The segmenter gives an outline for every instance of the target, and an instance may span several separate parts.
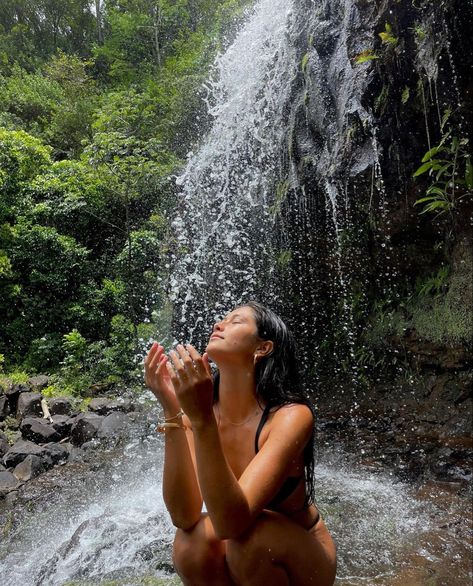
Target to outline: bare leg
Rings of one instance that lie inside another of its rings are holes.
[[[265,510],[258,518],[253,526],[237,540],[228,540],[226,550],[226,558],[230,574],[235,583],[243,586],[259,586],[263,585],[280,586],[332,586],[335,580],[336,560],[335,548],[323,521],[318,522],[316,531],[309,532],[282,515],[275,512]]]
[[[211,521],[207,515],[202,515],[201,519],[190,532],[178,529],[174,541],[173,560],[177,572],[186,586],[235,586],[229,575],[225,557],[225,542],[216,538]]]

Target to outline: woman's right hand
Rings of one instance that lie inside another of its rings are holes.
[[[166,364],[168,359],[164,352],[164,348],[156,342],[154,342],[144,361],[145,379],[145,385],[150,389],[161,404],[165,411],[176,412],[180,410],[179,402],[176,395]]]

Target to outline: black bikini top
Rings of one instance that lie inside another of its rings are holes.
[[[291,494],[292,494],[304,476],[289,476],[284,483],[278,492],[269,504],[268,507],[273,508],[280,504]],[[269,416],[270,411],[270,407],[266,406],[261,417],[255,436],[255,453],[258,453],[259,449],[259,438],[262,430]]]

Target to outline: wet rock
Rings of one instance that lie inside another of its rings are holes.
[[[43,443],[59,441],[62,437],[48,420],[35,417],[26,417],[21,421],[20,429],[23,437],[28,440],[38,443]]]
[[[98,433],[98,437],[103,438],[110,438],[120,436],[130,423],[130,421],[127,415],[123,413],[118,412],[114,412],[107,416],[103,419],[102,424]]]
[[[19,483],[16,477],[12,473],[7,470],[3,470],[5,471],[0,471],[0,496],[5,496],[9,492],[17,488]]]
[[[25,392],[21,393],[18,399],[17,410],[17,417],[21,417],[38,415],[42,415],[41,402],[42,397],[41,394],[32,392]]]
[[[66,415],[60,415],[53,415],[52,418],[53,421],[52,426],[57,432],[62,439],[71,435],[71,430],[74,420],[75,419]]]
[[[9,407],[9,403],[8,399],[6,395],[2,395],[4,396],[0,396],[0,419],[3,419],[8,416],[9,412],[10,412]]]
[[[56,397],[48,400],[48,407],[51,415],[72,415],[73,411],[73,405],[71,400],[67,397]]]
[[[43,452],[43,448],[30,441],[24,440],[18,440],[8,451],[3,458],[3,462],[5,466],[10,467],[15,466],[25,459],[28,455],[32,455],[41,456]]]
[[[118,411],[125,412],[130,412],[133,408],[132,402],[129,399],[115,400],[104,398],[94,398],[89,404],[88,409],[92,412],[96,413],[100,415],[108,415],[109,413]]]
[[[27,481],[45,471],[46,467],[44,460],[38,456],[30,454],[21,462],[15,467],[13,471],[13,475],[20,481]]]
[[[41,457],[44,463],[49,467],[66,462],[69,456],[69,451],[66,445],[56,443],[50,443],[42,446],[43,450],[41,454]]]
[[[49,382],[49,377],[45,375],[37,375],[39,376],[31,377],[28,381],[28,383],[32,391],[39,392],[48,386]]]
[[[85,413],[77,416],[72,424],[71,433],[72,443],[75,445],[81,445],[86,442],[97,436],[103,420],[103,417],[93,413]]]
[[[4,499],[4,502],[7,508],[9,508],[15,504],[15,503],[18,499],[19,495],[17,490],[13,490],[6,495]]]

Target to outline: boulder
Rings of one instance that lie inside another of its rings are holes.
[[[114,400],[101,397],[92,399],[88,406],[89,411],[96,413],[100,415],[108,415],[109,413],[118,411],[123,412],[128,412],[134,409],[132,403],[129,399]]]
[[[6,388],[5,393],[6,396],[10,399],[17,397],[22,393],[28,392],[30,391],[30,387],[26,384],[22,383],[16,383],[18,384],[13,384]]]
[[[20,428],[23,438],[38,443],[43,443],[59,441],[62,437],[54,427],[47,419],[34,417],[26,417],[22,420]]]
[[[30,441],[20,439],[12,446],[10,448],[4,456],[3,458],[3,462],[5,466],[10,467],[15,466],[25,459],[29,454],[39,456],[43,453],[43,448]]]
[[[40,392],[42,390],[48,386],[49,382],[49,377],[45,375],[37,375],[39,376],[31,377],[28,381],[28,383],[32,391]]]
[[[41,401],[42,397],[41,394],[32,392],[25,392],[21,393],[18,399],[17,410],[17,417],[23,417],[27,416],[42,415]]]
[[[27,481],[43,472],[46,468],[44,460],[38,456],[30,454],[21,462],[17,465],[13,471],[13,475],[20,481]]]
[[[53,421],[52,426],[57,432],[61,438],[64,438],[70,436],[71,432],[72,425],[75,419],[66,415],[58,414],[60,415],[53,415],[52,418]]]
[[[7,439],[7,438],[4,434],[0,432],[0,458],[4,458],[3,457],[8,451],[10,449],[10,445]]]
[[[98,437],[103,438],[110,438],[120,436],[130,423],[128,416],[124,413],[118,412],[114,412],[104,417],[103,421],[98,433]]]
[[[41,456],[42,460],[48,468],[58,464],[64,463],[68,459],[69,455],[69,451],[67,447],[61,444],[57,443],[44,444]]]
[[[29,386],[21,383],[22,384],[12,384],[5,389],[4,393],[7,398],[8,403],[8,407],[10,414],[15,414],[17,410],[17,405],[19,397],[21,394],[29,392],[30,390]]]
[[[73,412],[73,407],[71,399],[67,397],[57,397],[48,400],[48,407],[51,415],[71,415]]]
[[[9,403],[8,399],[6,395],[2,395],[1,397],[0,395],[0,419],[5,419],[8,415],[10,411],[9,408]]]
[[[0,472],[0,496],[5,496],[9,492],[16,489],[19,483],[17,479],[11,472],[5,470]]]
[[[74,418],[71,430],[71,437],[73,445],[80,445],[96,437],[102,424],[103,419],[104,418],[94,413],[83,413]]]

